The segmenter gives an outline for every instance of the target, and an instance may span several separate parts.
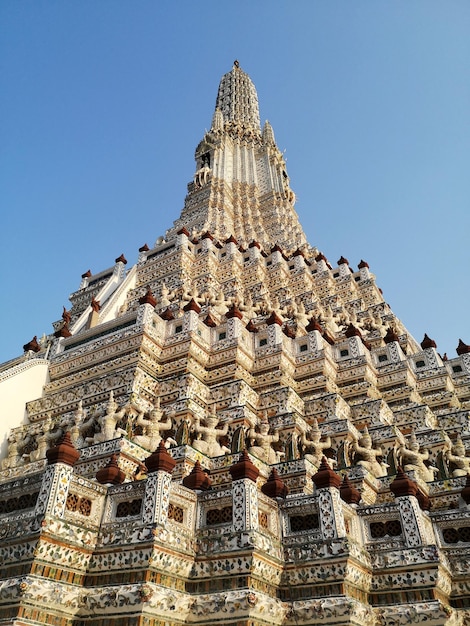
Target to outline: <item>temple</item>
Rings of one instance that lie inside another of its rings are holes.
[[[440,355],[432,338],[414,339],[386,302],[366,261],[354,266],[342,255],[335,264],[308,242],[295,210],[295,195],[270,123],[261,126],[256,88],[237,61],[220,82],[211,124],[195,150],[195,167],[180,216],[152,246],[143,245],[132,268],[122,253],[108,269],[85,272],[50,334],[26,342],[20,356],[0,366],[0,625],[107,626],[208,626],[302,626],[318,624],[370,626],[409,624],[464,626],[470,622],[470,346],[460,339],[455,358]]]

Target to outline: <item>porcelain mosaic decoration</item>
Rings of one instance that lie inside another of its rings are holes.
[[[395,626],[409,624],[460,626],[470,625],[470,418],[470,346],[460,340],[455,359],[440,355],[428,335],[418,344],[384,300],[367,263],[362,259],[355,270],[343,256],[334,264],[307,241],[294,208],[295,200],[285,163],[268,121],[261,128],[256,89],[237,61],[220,82],[212,124],[195,150],[195,169],[180,217],[152,247],[142,245],[137,264],[129,269],[122,254],[108,270],[85,273],[50,335],[25,343],[23,356],[0,366],[0,385],[17,381],[25,394],[25,412],[7,432],[0,472],[0,625],[162,626],[222,624],[226,626],[317,625]],[[38,367],[47,372],[41,394],[33,398],[21,384]],[[4,423],[10,415],[7,401],[2,407]]]

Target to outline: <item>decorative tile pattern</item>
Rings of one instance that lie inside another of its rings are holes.
[[[49,379],[41,396],[26,403],[27,424],[18,424],[8,435],[8,450],[0,465],[0,622],[60,626],[78,624],[163,626],[188,624],[277,625],[397,626],[401,624],[470,625],[470,509],[464,498],[470,441],[470,355],[461,344],[458,359],[443,359],[429,341],[418,344],[386,304],[366,263],[354,271],[342,257],[335,268],[307,242],[296,213],[285,161],[269,122],[260,128],[256,89],[237,63],[222,79],[212,124],[195,151],[195,170],[181,215],[151,249],[141,248],[137,265],[127,270],[122,259],[96,275],[85,274],[61,320],[52,323],[55,333],[44,338],[40,352],[25,355],[0,373],[1,381],[23,374],[35,359],[49,364]],[[312,479],[320,463],[306,448],[314,430],[332,468],[360,492],[360,503],[347,504],[337,488],[315,488]],[[146,472],[145,461],[150,454],[149,414],[159,402],[167,449],[177,463],[172,474]],[[46,452],[67,430],[81,454],[74,467],[47,464]],[[245,447],[259,472],[258,480],[231,480],[230,469]],[[101,485],[95,476],[115,455],[124,474],[123,484]],[[391,486],[400,463],[420,492],[395,498]],[[208,475],[211,489],[191,491],[181,484],[197,461]],[[261,490],[274,466],[290,493],[284,498],[270,499]],[[369,456],[357,444],[366,430],[372,441]],[[66,325],[72,334],[68,338],[55,336]],[[102,306],[90,316],[92,298]],[[209,434],[206,419],[216,416]]]

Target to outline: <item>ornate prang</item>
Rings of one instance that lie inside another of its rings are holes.
[[[199,460],[197,460],[190,474],[184,477],[182,482],[184,486],[192,490],[197,491],[205,491],[210,489],[212,480],[209,477],[206,472],[204,472],[200,464]]]
[[[79,458],[81,453],[73,445],[70,434],[67,430],[57,444],[46,451],[46,456],[48,465],[60,463],[73,467]]]
[[[118,456],[115,454],[113,454],[110,459],[106,466],[100,469],[96,474],[96,478],[99,483],[107,485],[111,484],[116,485],[123,483],[125,479],[125,472],[119,467],[118,462]]]
[[[391,328],[389,327],[386,334],[384,338],[384,341],[386,344],[399,341],[399,337],[395,331]]]
[[[259,469],[254,465],[249,457],[248,453],[246,449],[244,449],[237,463],[231,466],[229,470],[232,480],[249,479],[255,483],[259,475]]]
[[[359,490],[353,485],[349,479],[346,473],[340,486],[340,495],[341,499],[347,503],[356,505],[360,503],[361,498],[361,494]]]
[[[420,346],[385,301],[365,260],[353,271],[343,255],[334,270],[323,253],[308,242],[297,216],[285,158],[269,121],[261,129],[256,89],[238,63],[221,79],[211,126],[196,147],[194,168],[181,213],[151,247],[141,246],[136,264],[127,271],[124,255],[102,271],[87,271],[49,335],[24,345],[25,354],[0,366],[3,417],[0,426],[0,562],[0,622],[36,625],[105,624],[280,624],[462,626],[470,617],[470,429],[470,346],[459,340],[456,358],[440,357],[428,335]]]
[[[40,351],[41,350],[41,346],[39,344],[37,340],[37,336],[34,336],[32,340],[23,346],[23,350],[26,352],[31,351],[36,353]]]
[[[183,311],[186,312],[192,311],[198,314],[201,312],[201,308],[192,297],[191,300],[183,307]]]
[[[272,468],[272,469],[267,481],[262,485],[261,489],[264,494],[273,499],[284,498],[288,495],[289,489],[279,475],[276,468]]]
[[[320,466],[317,473],[312,476],[312,480],[314,483],[317,489],[328,488],[334,488],[339,489],[341,483],[341,479],[339,475],[335,472],[331,468],[325,456],[323,456]]]
[[[466,344],[461,340],[463,339],[459,339],[459,343],[456,349],[456,351],[459,356],[470,353],[470,345]]]
[[[243,315],[242,313],[234,303],[225,314],[226,319],[236,318],[241,319],[243,319]]]
[[[421,345],[422,349],[437,348],[436,342],[434,340],[430,339],[428,335],[425,333],[424,337],[420,345]]]
[[[157,449],[148,457],[144,461],[146,467],[149,473],[161,471],[171,474],[176,466],[176,462],[166,449],[164,440],[162,439]]]
[[[278,324],[276,325],[282,326],[283,322],[281,318],[277,315],[275,311],[272,311],[272,312],[266,321],[266,324],[269,325]]]
[[[323,334],[323,329],[315,317],[312,317],[309,322],[305,329],[306,329],[307,332],[317,331]]]
[[[167,307],[166,309],[159,313],[160,316],[163,320],[168,321],[172,320],[175,318],[174,314],[171,310],[171,309]]]
[[[139,299],[139,303],[140,305],[145,304],[149,304],[154,307],[156,306],[157,302],[153,295],[152,291],[151,291],[150,287],[148,287],[146,293],[140,298]]]
[[[415,481],[411,480],[407,474],[403,470],[400,465],[397,467],[397,473],[395,478],[390,485],[390,489],[395,497],[406,496],[417,496],[418,490],[419,492],[419,487]]]

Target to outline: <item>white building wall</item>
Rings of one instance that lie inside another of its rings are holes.
[[[26,402],[42,397],[44,385],[49,381],[49,362],[44,359],[33,359],[14,366],[0,375],[0,461],[6,457],[8,444],[7,439],[10,429],[27,423],[26,408]]]

